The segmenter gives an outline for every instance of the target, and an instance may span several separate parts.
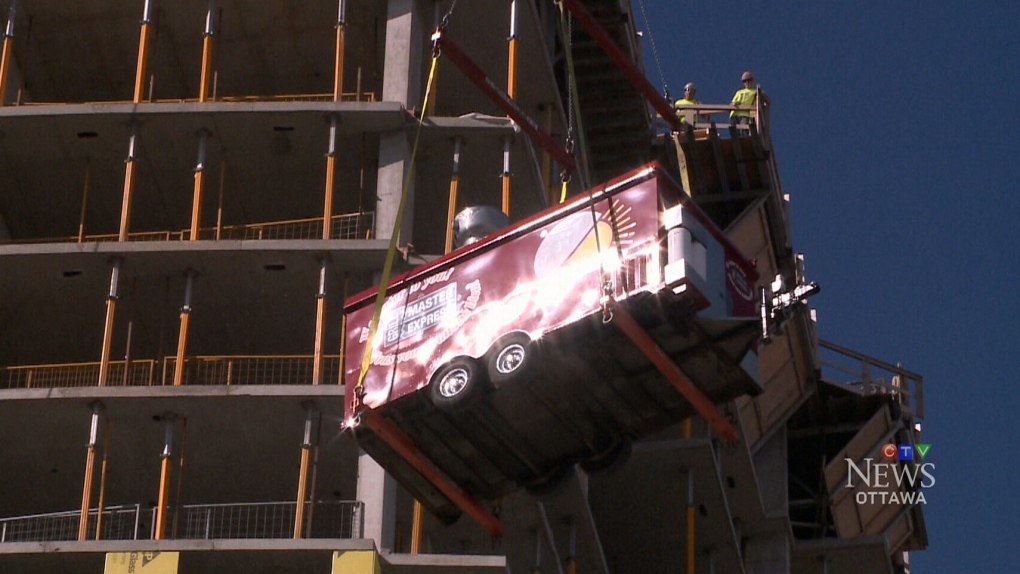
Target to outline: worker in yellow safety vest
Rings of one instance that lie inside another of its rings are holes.
[[[684,98],[675,101],[674,106],[675,112],[680,124],[686,124],[686,118],[683,112],[683,108],[687,106],[698,105],[702,103],[695,98],[696,88],[693,82],[688,82],[684,88]],[[701,121],[699,114],[695,111],[693,116],[693,123],[697,123]]]
[[[730,112],[730,121],[731,125],[746,124],[750,123],[750,110],[754,108],[756,103],[756,97],[758,92],[752,85],[754,81],[754,77],[750,71],[744,71],[741,77],[743,87],[737,90],[734,95],[731,104],[739,108]],[[762,103],[767,105],[768,101],[767,97],[762,93]]]

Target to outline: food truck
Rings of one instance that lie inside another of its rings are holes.
[[[653,162],[483,238],[389,281],[378,309],[376,288],[349,298],[345,305],[345,427],[353,432],[358,444],[439,517],[453,521],[464,507],[461,496],[480,505],[524,486],[535,493],[556,485],[576,464],[593,473],[620,462],[634,441],[697,414],[713,417],[721,426],[729,423],[713,407],[742,395],[758,393],[754,348],[761,338],[756,270],[660,166]]]

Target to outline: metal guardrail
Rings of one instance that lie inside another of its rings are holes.
[[[168,517],[168,537],[176,539],[282,539],[293,538],[296,502],[266,502],[262,503],[192,505],[181,506],[175,516]],[[364,503],[358,501],[320,501],[306,504],[305,512],[306,522],[304,530],[306,538],[361,538],[363,534]],[[155,525],[155,508],[151,524]]]
[[[10,389],[91,387],[98,386],[100,363],[96,362],[41,365],[15,366],[0,368],[0,388]],[[154,384],[157,360],[133,360],[129,364],[124,361],[110,361],[106,382],[106,386],[150,386]]]
[[[290,356],[202,356],[186,357],[183,372],[182,385],[313,385],[314,355],[294,355]],[[0,367],[0,389],[98,387],[100,362]],[[105,386],[172,386],[176,357],[168,357],[161,361],[155,359],[135,360],[126,365],[124,361],[111,361]],[[323,356],[319,384],[339,384],[339,355]]]
[[[181,506],[169,517],[167,539],[284,539],[293,537],[296,502],[266,502],[258,503],[192,505]],[[0,543],[66,541],[78,540],[80,510],[5,518],[0,518]],[[306,503],[304,538],[329,538],[355,539],[363,537],[364,502],[356,501],[319,501]],[[140,504],[104,508],[100,516],[98,509],[90,509],[85,540],[139,540],[139,534],[154,539],[155,509],[143,512]],[[96,525],[100,523],[100,534],[96,536]],[[149,527],[142,529],[143,518]]]
[[[245,96],[214,96],[205,103],[226,102],[259,102],[304,101],[333,101],[334,93],[318,93],[314,94],[251,95]],[[134,102],[127,100],[90,101],[78,102],[60,102],[26,101],[21,100],[22,91],[18,90],[15,102],[9,105],[22,106],[36,106],[78,104],[129,104]],[[365,91],[360,91],[340,94],[340,102],[366,102],[371,103],[377,101],[375,92]],[[158,99],[145,101],[144,103],[199,103],[199,98]]]
[[[323,219],[319,218],[311,218],[204,228],[199,229],[198,240],[255,240],[278,239],[321,239],[323,234]],[[374,229],[375,212],[358,212],[332,216],[330,239],[369,239]],[[2,240],[0,243],[19,244],[84,242],[114,242],[119,240],[119,233],[64,237]],[[128,233],[127,240],[133,242],[156,241],[182,241],[191,239],[191,231],[188,229],[139,232]]]
[[[893,365],[827,341],[818,340],[822,380],[831,384],[846,386],[863,395],[888,394],[898,396],[902,405],[910,409],[914,416],[923,420],[924,414],[923,391],[923,377],[897,365]]]
[[[78,540],[81,511],[68,511],[7,518],[0,519],[0,543],[9,542],[34,542]],[[98,509],[91,509],[89,513],[86,540],[138,540],[141,506],[137,504],[104,508],[101,514],[103,520],[99,521],[100,513]],[[100,536],[96,537],[96,526],[101,523]]]
[[[202,356],[186,357],[181,384],[186,385],[304,385],[313,384],[314,357],[310,355],[280,356],[238,356]],[[338,384],[339,368],[339,355],[323,356],[321,368],[321,384]],[[164,362],[161,385],[173,385],[174,370],[177,362],[176,357],[167,357]]]

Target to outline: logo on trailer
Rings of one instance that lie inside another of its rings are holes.
[[[726,264],[726,271],[727,277],[735,292],[741,297],[746,300],[752,300],[754,296],[753,290],[743,269],[733,260],[727,259]]]

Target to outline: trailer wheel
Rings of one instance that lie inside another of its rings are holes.
[[[436,407],[445,412],[455,412],[467,408],[480,398],[488,385],[485,375],[477,361],[468,357],[461,357],[451,361],[437,371],[433,377],[429,390],[431,400]]]
[[[523,380],[532,374],[535,366],[538,361],[538,349],[536,344],[527,334],[520,332],[514,332],[501,337],[492,347],[487,355],[487,371],[489,379],[496,388]]]

